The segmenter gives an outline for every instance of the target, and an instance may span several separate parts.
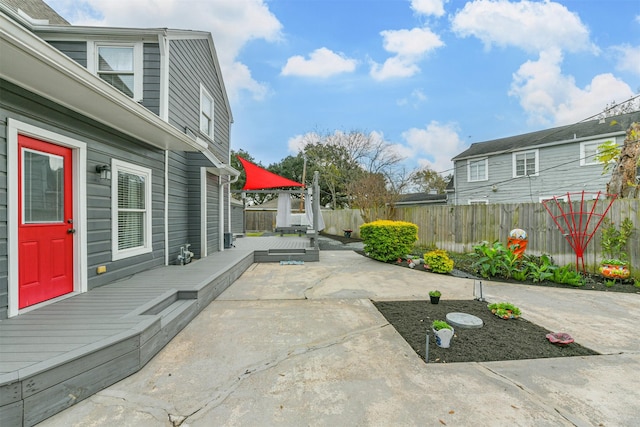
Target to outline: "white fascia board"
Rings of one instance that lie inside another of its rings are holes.
[[[0,13],[0,49],[2,56],[0,63],[0,77],[23,88],[106,125],[161,149],[188,151],[203,151],[203,147],[144,107],[135,102],[115,88],[93,75],[86,69],[4,14]]]

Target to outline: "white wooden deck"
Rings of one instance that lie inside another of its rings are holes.
[[[0,321],[0,426],[31,426],[139,370],[205,307],[237,279],[252,263],[285,260],[318,261],[318,250],[310,245],[309,237],[279,237],[244,237],[235,239],[235,247],[183,266],[167,266],[143,272],[126,279],[45,306],[10,319]]]

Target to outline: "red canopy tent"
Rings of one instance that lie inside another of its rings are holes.
[[[256,190],[286,187],[304,187],[304,184],[285,178],[260,167],[238,156],[238,158],[244,168],[246,175],[246,181],[243,190]]]

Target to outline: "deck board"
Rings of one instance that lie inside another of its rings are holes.
[[[275,237],[237,238],[234,247],[183,266],[158,267],[105,286],[42,306],[9,319],[0,321],[0,420],[14,419],[16,408],[24,408],[22,425],[32,425],[70,406],[67,397],[69,388],[78,393],[74,403],[140,369],[146,363],[205,307],[241,275],[256,260],[255,251],[269,251],[280,252],[286,261],[289,252],[317,252],[307,237]]]

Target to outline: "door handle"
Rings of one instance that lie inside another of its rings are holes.
[[[68,230],[67,228],[67,233],[69,234],[73,234],[77,231],[73,228],[69,228]]]

